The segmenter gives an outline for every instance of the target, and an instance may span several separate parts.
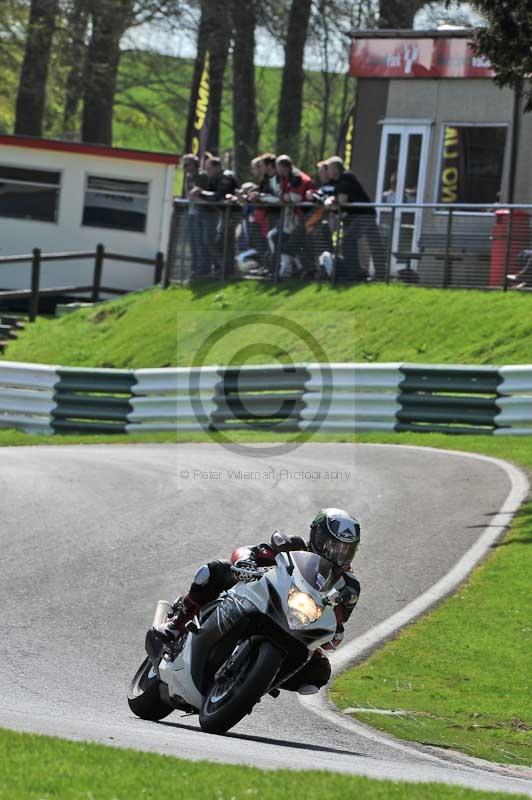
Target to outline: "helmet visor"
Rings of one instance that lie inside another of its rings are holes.
[[[340,567],[344,567],[350,564],[354,557],[358,546],[358,541],[346,542],[338,540],[331,535],[326,534],[317,527],[312,531],[311,538],[311,543],[315,551],[334,565]]]

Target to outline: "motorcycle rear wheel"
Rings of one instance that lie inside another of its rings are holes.
[[[157,721],[162,719],[169,715],[174,709],[168,705],[161,699],[159,689],[160,685],[160,681],[155,672],[149,659],[146,658],[137,671],[130,685],[128,692],[128,703],[130,708],[136,716],[142,719],[153,721]]]
[[[264,640],[251,647],[249,658],[233,681],[232,685],[224,692],[218,683],[213,684],[205,698],[199,716],[199,722],[202,730],[212,733],[225,733],[247,715],[267,690],[278,671],[284,656],[271,642]]]

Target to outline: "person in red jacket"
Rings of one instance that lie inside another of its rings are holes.
[[[313,656],[299,671],[283,684],[283,688],[305,694],[315,693],[328,682],[331,674],[330,662],[323,651],[334,649],[341,643],[344,633],[344,624],[349,618],[359,598],[360,584],[351,571],[351,564],[360,543],[360,526],[357,520],[345,511],[333,507],[321,510],[312,521],[308,543],[298,536],[289,536],[279,531],[274,532],[269,543],[237,548],[232,554],[230,560],[216,560],[201,566],[196,573],[188,593],[177,598],[173,605],[173,612],[165,623],[153,627],[152,631],[157,638],[166,644],[171,644],[184,634],[186,625],[202,607],[246,577],[246,570],[275,565],[275,556],[281,552],[304,550],[316,553],[330,562],[335,572],[337,588],[343,600],[335,607],[337,626],[335,635],[331,642],[314,652]]]
[[[285,205],[282,218],[281,252],[279,278],[287,278],[291,276],[294,263],[300,273],[307,270],[305,252],[307,244],[303,209],[296,205],[306,201],[308,192],[315,188],[314,184],[310,176],[295,167],[289,155],[279,155],[276,160],[276,167],[279,178],[279,196]]]

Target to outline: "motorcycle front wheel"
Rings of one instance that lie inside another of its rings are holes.
[[[235,675],[228,673],[222,668],[205,698],[199,716],[199,724],[204,731],[212,733],[225,733],[247,715],[269,687],[278,671],[284,656],[271,642],[264,640],[259,643],[253,643],[249,650],[248,657]]]
[[[146,658],[137,671],[130,685],[128,693],[128,703],[130,708],[136,716],[146,720],[157,721],[162,719],[172,713],[173,709],[162,700],[159,693],[160,681],[149,659]]]

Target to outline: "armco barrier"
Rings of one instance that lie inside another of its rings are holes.
[[[499,412],[496,417],[497,429],[493,432],[497,435],[510,433],[514,435],[532,435],[532,366],[502,366],[498,371],[502,379],[498,389],[500,395],[497,399],[496,404]]]
[[[496,426],[495,420],[499,410],[496,404],[501,377],[496,367],[404,364],[400,368],[402,379],[399,384],[400,393],[398,397],[400,408],[398,412],[396,430],[419,432],[427,431],[465,434],[470,433],[492,433]]]
[[[15,428],[30,432],[118,433],[144,431],[185,431],[248,429],[292,431],[303,430],[346,433],[361,431],[400,431],[532,435],[532,365],[496,367],[402,364],[311,364],[130,370],[92,369],[0,362],[0,428]]]
[[[57,368],[53,366],[6,362],[0,362],[0,427],[14,428],[28,432],[37,433],[53,433],[51,412],[55,406],[54,387],[58,381]]]
[[[201,368],[176,368],[135,370],[135,381],[132,387],[131,411],[127,417],[127,432],[149,431],[190,431],[207,429],[216,406],[214,399],[216,384],[221,380],[217,366]]]
[[[328,365],[310,364],[306,366],[310,377],[306,382],[303,397],[304,407],[300,414],[302,421],[299,428],[306,430],[310,425],[315,431],[318,427],[325,432],[349,432],[353,433],[357,430],[394,430],[398,408],[397,387],[402,376],[399,369],[400,364],[391,363],[383,364],[333,364]]]

